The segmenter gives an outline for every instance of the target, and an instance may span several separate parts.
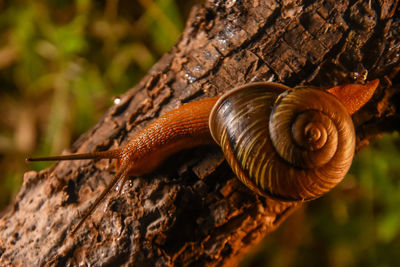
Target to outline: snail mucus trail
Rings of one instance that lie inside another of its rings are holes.
[[[350,115],[360,109],[372,96],[380,81],[374,80],[364,84],[350,84],[334,87],[325,91],[307,87],[292,89],[281,84],[264,82],[248,84],[230,91],[219,97],[213,97],[185,104],[163,115],[140,132],[125,146],[114,150],[39,158],[27,158],[26,162],[92,159],[116,159],[117,172],[111,181],[84,214],[77,225],[71,231],[72,235],[76,232],[119,180],[123,183],[131,176],[138,176],[152,172],[169,156],[181,150],[201,145],[216,143],[221,146],[227,161],[238,178],[247,186],[258,194],[280,200],[291,201],[303,201],[317,198],[331,189],[343,179],[351,164],[355,148],[355,131]]]

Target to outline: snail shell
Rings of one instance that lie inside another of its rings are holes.
[[[318,197],[330,190],[343,179],[351,164],[355,149],[355,132],[352,120],[346,108],[335,96],[323,91],[306,87],[294,89],[275,83],[254,83],[237,88],[225,94],[219,99],[211,112],[209,123],[210,130],[213,138],[220,145],[229,164],[236,175],[243,183],[258,194],[265,195],[281,200],[293,201],[310,200]]]

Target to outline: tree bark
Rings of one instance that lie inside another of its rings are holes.
[[[160,115],[186,102],[218,94],[249,82],[262,81],[275,81],[291,86],[306,84],[325,87],[362,80],[368,72],[368,80],[379,78],[381,83],[371,102],[353,116],[357,132],[357,150],[366,145],[370,140],[383,132],[399,130],[400,124],[399,104],[400,80],[400,12],[398,1],[304,1],[210,1],[202,6],[194,6],[181,38],[169,54],[164,55],[139,84],[121,97],[121,103],[113,105],[95,126],[77,140],[68,153],[111,149],[124,145],[138,132]],[[110,160],[91,161],[87,160],[62,162],[38,173],[32,171],[25,174],[23,185],[13,205],[0,219],[0,265],[77,265],[83,263],[93,265],[175,266],[188,265],[210,266],[233,265],[247,251],[281,223],[287,216],[301,204],[266,199],[251,192],[235,178],[218,147],[208,146],[181,152],[175,155],[156,171],[144,177],[135,177],[122,189],[122,193],[112,192],[85,223],[74,237],[67,234],[116,172]]]

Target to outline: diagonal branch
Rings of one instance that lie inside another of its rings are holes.
[[[291,86],[306,84],[327,86],[351,82],[368,72],[368,79],[381,78],[381,85],[372,102],[353,116],[357,128],[358,146],[384,131],[399,130],[398,100],[400,84],[398,71],[400,62],[399,17],[400,11],[396,1],[385,1],[384,6],[366,1],[315,1],[304,4],[298,1],[210,1],[203,6],[194,6],[181,38],[174,48],[159,61],[139,84],[121,97],[121,104],[112,106],[92,129],[77,140],[69,152],[85,152],[115,148],[124,145],[139,131],[160,115],[186,102],[218,94],[249,82],[258,81],[276,81]],[[74,238],[68,237],[68,232],[103,189],[116,172],[109,160],[59,162],[53,168],[38,172],[25,173],[23,186],[11,210],[0,219],[0,265],[22,264],[77,264],[84,263],[98,265],[111,264],[156,265],[226,265],[237,262],[238,258],[281,223],[299,204],[276,201],[257,196],[236,180],[217,147],[209,146],[182,152],[174,156],[155,172],[145,177],[136,177],[122,189],[122,195],[113,191],[87,221]]]

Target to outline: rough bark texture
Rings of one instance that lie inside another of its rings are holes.
[[[252,81],[276,81],[292,86],[303,84],[327,86],[350,82],[368,70],[368,79],[381,78],[381,84],[372,101],[353,117],[357,128],[358,148],[368,143],[371,138],[385,131],[400,130],[399,98],[400,80],[398,73],[400,58],[400,10],[397,1],[307,1],[307,5],[299,1],[210,1],[201,6],[194,6],[181,39],[174,48],[157,63],[140,84],[123,95],[121,104],[114,105],[90,131],[79,138],[68,152],[80,152],[111,149],[125,144],[141,129],[161,114],[186,102],[217,94]],[[240,256],[276,227],[296,208],[296,204],[265,199],[254,194],[236,180],[217,147],[209,146],[182,152],[174,156],[157,171],[146,177],[136,177],[122,189],[122,195],[112,192],[74,237],[69,237],[68,232],[115,173],[115,169],[109,160],[63,162],[39,173],[29,172],[25,174],[23,185],[12,208],[0,219],[0,265],[35,265],[39,264],[70,265],[87,264],[99,266],[120,264],[137,266],[226,265],[237,263]]]

